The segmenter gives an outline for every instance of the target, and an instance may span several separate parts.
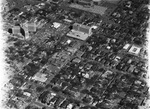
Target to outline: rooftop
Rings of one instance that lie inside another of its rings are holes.
[[[66,35],[77,39],[83,40],[86,40],[89,36],[89,35],[82,32],[77,31],[73,30],[71,31]]]
[[[31,78],[37,81],[44,82],[46,82],[47,78],[45,77],[48,75],[44,74],[38,73],[36,74]]]
[[[106,7],[101,6],[97,6],[95,5],[91,7],[90,5],[90,7],[86,7],[78,4],[70,4],[70,7],[75,8],[77,9],[86,11],[91,12],[97,14],[103,15],[107,9]]]
[[[133,44],[129,51],[131,53],[137,55],[140,53],[141,47],[136,46],[134,45]]]

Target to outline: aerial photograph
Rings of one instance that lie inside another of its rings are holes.
[[[5,47],[4,47],[6,70],[9,79],[2,90],[6,92],[5,98],[3,95],[3,105],[0,109],[150,109],[150,85],[148,85],[148,60],[148,42],[147,33],[149,26],[150,10],[149,5],[150,0],[2,0],[2,9],[1,13],[2,21],[3,37],[5,37]],[[0,74],[0,79],[3,78]]]

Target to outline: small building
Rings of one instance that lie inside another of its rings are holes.
[[[116,56],[114,60],[117,62],[120,61],[121,57],[120,56]]]
[[[125,50],[129,50],[129,49],[131,46],[131,44],[127,44],[122,48]]]
[[[67,107],[67,109],[72,109],[73,108],[73,104],[69,104]]]
[[[128,72],[132,72],[131,73],[133,72],[135,68],[134,65],[131,65],[128,70]]]
[[[42,82],[46,82],[47,78],[47,76],[46,78],[47,74],[44,74],[39,73],[35,74],[32,78],[34,80]]]
[[[62,25],[61,24],[57,22],[54,22],[53,25],[53,27],[57,29],[58,28]]]
[[[23,96],[24,95],[28,97],[31,97],[31,93],[29,92],[23,92]]]
[[[112,75],[114,73],[112,71],[108,70],[103,74],[102,75],[103,78],[107,78],[108,75]]]
[[[72,62],[79,63],[81,62],[81,59],[77,58],[76,58],[72,60],[74,61]]]
[[[68,19],[64,19],[65,22],[72,23],[72,20]]]

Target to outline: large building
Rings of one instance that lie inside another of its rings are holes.
[[[79,31],[89,35],[93,32],[91,30],[92,28],[91,27],[84,25],[80,25],[82,24],[75,23],[73,26],[73,30]]]
[[[115,4],[119,2],[120,1],[122,0],[103,0],[103,1],[111,3],[115,3]]]
[[[76,0],[79,4],[83,4],[88,5],[89,4],[90,5],[95,4],[93,5],[98,5],[102,2],[106,2],[113,3],[119,2],[121,0]]]
[[[92,1],[93,0],[78,0],[78,4],[85,5],[91,5]]]
[[[102,0],[77,0],[77,1],[70,4],[69,6],[72,8],[74,8],[86,11],[98,14],[103,15],[107,9],[108,8],[100,5],[102,2]]]
[[[86,40],[88,37],[92,35],[92,27],[91,27],[84,25],[76,23],[74,24],[73,25],[73,29],[66,35],[77,39],[83,40]]]
[[[80,5],[99,5],[100,4],[102,0],[75,0],[74,3],[76,3]]]

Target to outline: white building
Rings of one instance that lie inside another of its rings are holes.
[[[133,46],[129,49],[129,53],[131,53],[137,55],[140,53],[141,49],[142,48],[134,45],[131,45]]]
[[[131,46],[131,44],[126,44],[123,48],[124,50],[128,50]]]
[[[34,80],[42,82],[46,82],[47,78],[46,76],[48,75],[45,74],[38,73],[36,74],[31,78]]]
[[[76,23],[74,24],[73,25],[73,29],[67,34],[68,36],[82,40],[86,40],[88,37],[92,35],[92,27],[91,27],[84,25]]]

